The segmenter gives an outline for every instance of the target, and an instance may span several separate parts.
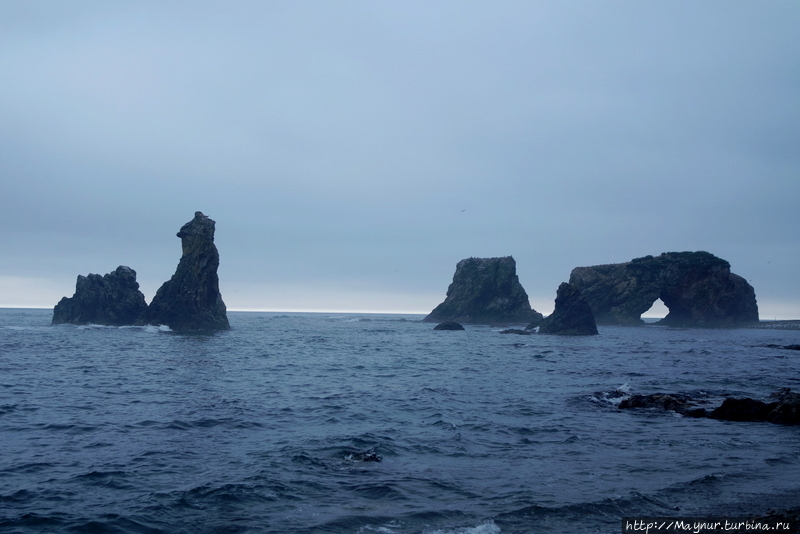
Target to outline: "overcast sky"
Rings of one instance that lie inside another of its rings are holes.
[[[0,306],[52,307],[61,297],[73,295],[77,274],[108,273],[121,264],[134,268],[148,302],[175,270],[182,250],[175,233],[200,210],[217,222],[220,286],[228,309],[428,312],[442,300],[460,258],[513,255],[534,309],[550,313],[556,289],[574,267],[617,262],[668,251],[705,250],[723,258],[755,287],[762,318],[800,318],[800,7],[799,1],[453,1],[115,2],[0,1]]]

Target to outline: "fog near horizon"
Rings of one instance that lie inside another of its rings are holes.
[[[0,5],[0,306],[52,307],[61,297],[73,295],[77,274],[106,273],[123,264],[135,269],[148,302],[174,271],[180,256],[179,228],[198,210],[215,219],[221,293],[229,309],[428,312],[443,299],[459,259],[514,255],[520,280],[536,310],[550,313],[556,289],[576,266],[614,263],[669,251],[705,250],[727,260],[755,289],[762,319],[800,318],[799,248],[800,150],[800,5],[789,1],[760,4],[741,2],[282,2],[26,2],[11,0]]]

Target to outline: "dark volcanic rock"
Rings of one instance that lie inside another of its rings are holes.
[[[527,294],[519,282],[514,258],[509,256],[500,258],[470,258],[460,261],[457,265],[453,280],[447,290],[446,299],[431,312],[423,321],[430,322],[456,321],[462,323],[485,324],[500,324],[527,323],[543,316],[531,308]]]
[[[653,408],[674,411],[685,416],[694,417],[707,417],[715,419],[733,421],[766,421],[779,424],[792,425],[800,424],[800,394],[794,393],[788,388],[783,388],[769,396],[768,402],[746,398],[737,398],[729,397],[718,407],[709,412],[705,409],[696,407],[696,400],[686,395],[676,394],[666,394],[634,395],[624,400],[617,406],[621,409],[642,408]]]
[[[758,309],[754,290],[743,278],[730,272],[729,263],[706,252],[666,252],[657,257],[648,256],[625,263],[574,268],[569,281],[578,287],[589,304],[598,324],[617,324],[628,325],[641,324],[641,314],[649,309],[659,297],[669,310],[669,315],[659,323],[673,326],[726,327],[758,322]]]
[[[775,423],[795,425],[800,424],[800,394],[792,392],[789,388],[783,388],[770,396],[771,399],[776,399],[775,403],[771,410],[767,416],[767,421]]]
[[[176,235],[181,238],[183,253],[175,273],[169,281],[165,282],[157,292],[148,309],[148,322],[152,324],[164,324],[177,331],[206,330],[226,330],[230,328],[226,313],[226,308],[219,291],[217,268],[219,264],[219,254],[214,243],[215,221],[198,211],[193,220],[184,225]]]
[[[75,294],[71,298],[63,297],[54,308],[52,324],[93,324],[117,326],[132,325],[142,321],[147,311],[147,304],[136,280],[136,272],[129,267],[120,266],[114,271],[102,276],[98,274],[78,275]]]
[[[453,331],[462,330],[466,330],[461,324],[456,322],[449,321],[445,322],[439,324],[434,327],[434,330],[449,330]]]
[[[554,313],[541,321],[539,328],[539,334],[578,335],[597,335],[598,331],[592,311],[587,302],[583,297],[579,289],[574,285],[567,283],[563,283],[558,287]],[[537,324],[532,324],[527,327],[532,328]]]
[[[749,398],[743,398],[739,399],[730,397],[724,400],[722,405],[712,411],[709,417],[716,419],[735,421],[765,421],[770,409],[767,403]]]
[[[748,398],[727,398],[721,406],[712,411],[709,417],[716,419],[735,421],[768,421],[774,423],[792,425],[800,424],[800,394],[794,393],[788,388],[783,388],[770,396],[771,402],[765,402]]]

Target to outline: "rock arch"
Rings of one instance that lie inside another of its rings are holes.
[[[578,287],[590,306],[598,324],[637,325],[642,323],[641,314],[648,310],[659,297],[670,312],[660,323],[675,326],[694,326],[707,327],[734,326],[758,321],[758,309],[754,290],[744,278],[730,272],[730,263],[707,252],[666,252],[656,257],[647,256],[624,263],[574,268],[569,281]]]

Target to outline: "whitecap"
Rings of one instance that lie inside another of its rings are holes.
[[[491,520],[489,522],[473,527],[468,527],[458,528],[454,530],[444,530],[426,531],[426,534],[499,534],[501,531],[499,527]]]
[[[143,327],[144,331],[149,333],[172,332],[171,328],[166,325],[147,325]]]
[[[76,327],[80,330],[93,329],[104,329],[117,328],[117,327],[105,325],[101,325],[90,323],[83,325],[79,325]]]

